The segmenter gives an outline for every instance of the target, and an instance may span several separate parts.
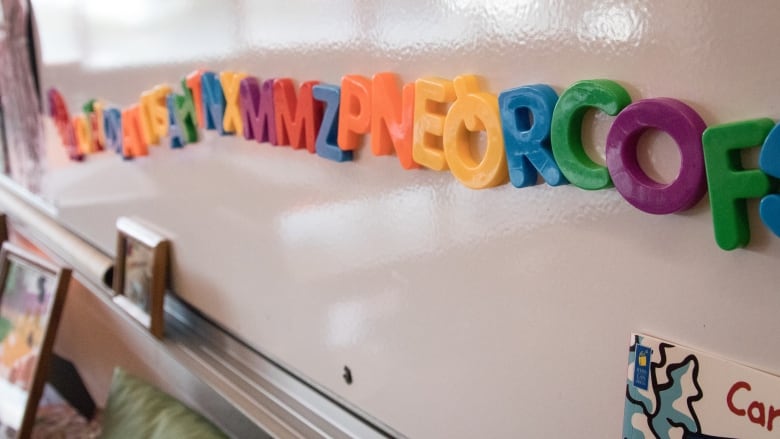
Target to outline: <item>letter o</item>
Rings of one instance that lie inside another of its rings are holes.
[[[466,186],[475,189],[481,189],[496,186],[506,182],[508,175],[502,129],[499,115],[497,98],[489,93],[471,93],[464,97],[459,97],[451,107],[445,120],[443,135],[443,148],[447,163],[453,175]],[[471,140],[469,132],[486,131],[487,145],[484,156],[479,161],[471,154]]]
[[[685,210],[696,204],[706,193],[706,178],[702,144],[702,135],[707,125],[696,111],[680,101],[669,98],[657,98],[638,101],[626,107],[616,118],[607,136],[606,157],[607,166],[615,187],[629,203],[641,210],[653,214],[667,214]],[[637,145],[642,134],[649,129],[658,129],[670,135],[676,141],[681,157],[680,171],[677,178],[669,184],[659,183],[648,176],[640,167],[637,157]]]

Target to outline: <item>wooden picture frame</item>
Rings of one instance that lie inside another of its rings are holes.
[[[55,339],[71,275],[71,269],[56,266],[10,243],[4,243],[0,253],[0,434],[7,434],[9,430],[18,437],[24,439],[31,435],[38,405],[47,377]]]
[[[122,216],[116,223],[118,234],[116,260],[114,269],[113,288],[116,294],[113,301],[143,325],[157,338],[162,338],[164,331],[164,302],[169,254],[169,241],[139,222]]]
[[[5,213],[0,213],[0,244],[8,240],[9,238],[9,234],[8,221],[7,217]]]

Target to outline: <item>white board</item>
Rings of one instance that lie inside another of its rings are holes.
[[[50,123],[47,127],[49,162],[41,197],[55,208],[57,219],[107,252],[114,252],[116,217],[131,216],[147,221],[166,233],[174,245],[174,290],[187,301],[243,339],[401,433],[414,437],[614,437],[621,428],[625,379],[625,341],[632,330],[650,333],[778,373],[780,349],[776,349],[780,241],[761,224],[754,203],[750,203],[752,242],[748,249],[725,253],[715,244],[708,200],[681,215],[653,216],[634,209],[613,189],[590,192],[571,186],[468,190],[449,173],[402,169],[395,157],[374,157],[365,146],[351,163],[334,163],[301,151],[202,132],[204,139],[179,151],[155,146],[148,157],[126,162],[109,153],[90,156],[85,163],[68,162]],[[462,73],[481,74],[491,92],[533,83],[550,83],[559,93],[578,79],[611,78],[626,86],[634,99],[673,96],[694,107],[709,125],[757,117],[780,118],[780,63],[774,55],[780,11],[774,2],[653,2],[506,2],[500,1],[306,2],[297,0],[276,3],[204,1],[62,2],[35,0],[34,4],[42,45],[42,84],[59,88],[74,113],[86,100],[98,97],[122,107],[137,101],[141,92],[163,82],[173,85],[195,68],[240,70],[264,79],[282,76],[337,84],[342,75],[396,71],[406,82],[433,75],[450,79]],[[644,161],[667,179],[676,176],[676,148],[658,135],[645,152]],[[586,136],[598,155],[612,119],[600,114],[587,119]],[[353,371],[354,383],[348,386],[341,377],[345,364]]]

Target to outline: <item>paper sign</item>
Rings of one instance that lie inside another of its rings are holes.
[[[742,438],[759,439],[780,437],[780,377],[731,361],[645,335],[633,334],[629,351],[623,430],[623,439],[719,439]]]

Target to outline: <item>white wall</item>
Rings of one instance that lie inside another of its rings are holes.
[[[83,164],[68,163],[49,125],[50,166],[41,196],[57,209],[57,219],[108,252],[113,252],[116,216],[136,216],[169,233],[175,247],[175,291],[243,339],[400,432],[415,437],[615,437],[621,426],[628,336],[632,330],[648,332],[779,373],[780,351],[775,347],[779,242],[758,220],[754,203],[750,205],[753,240],[748,249],[725,253],[715,245],[707,199],[683,214],[655,217],[634,209],[613,189],[589,193],[571,186],[469,190],[448,173],[402,170],[394,157],[373,157],[365,147],[353,163],[336,164],[299,151],[205,133],[203,141],[179,151],[153,147],[150,157],[127,163],[110,154],[92,156]],[[407,81],[432,75],[450,78],[463,73],[481,74],[492,93],[529,83],[548,82],[560,92],[576,80],[605,77],[620,81],[636,99],[671,95],[693,106],[710,125],[752,117],[780,118],[776,26],[780,13],[774,2],[569,2],[435,1],[311,3],[291,0],[272,5],[251,2],[124,2],[107,7],[102,1],[56,2],[37,0],[35,4],[43,44],[42,83],[60,88],[73,112],[88,98],[99,97],[123,107],[137,100],[141,92],[159,83],[174,84],[195,68],[244,70],[263,79],[283,76],[337,83],[342,74],[396,71]],[[674,148],[660,135],[643,153],[646,165],[668,180],[676,175]],[[587,138],[598,156],[611,119],[600,115],[588,119]],[[355,381],[350,387],[340,378],[344,364],[352,369]]]

